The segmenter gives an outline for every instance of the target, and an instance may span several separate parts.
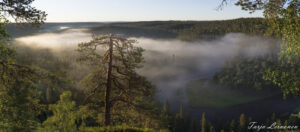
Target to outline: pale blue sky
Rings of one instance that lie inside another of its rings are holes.
[[[262,17],[262,12],[257,12],[253,14],[243,11],[232,3],[229,5],[225,6],[223,10],[217,11],[216,9],[222,0],[35,0],[33,5],[39,9],[46,11],[48,15],[47,22],[95,22],[118,21],[140,21],[163,20],[220,20],[237,18],[244,17]]]

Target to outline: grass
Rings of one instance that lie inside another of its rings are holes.
[[[262,99],[268,97],[275,95],[269,92],[261,90],[261,91],[254,90],[252,91],[242,91],[242,90],[226,88],[216,84],[209,80],[196,80],[188,83],[187,86],[186,90],[189,101],[189,105],[192,107],[197,108],[214,108],[227,107],[231,106],[245,103]]]

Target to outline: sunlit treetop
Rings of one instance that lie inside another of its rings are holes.
[[[245,10],[250,12],[251,13],[252,13],[258,10],[264,10],[264,15],[272,16],[274,17],[279,15],[281,10],[289,8],[290,5],[296,5],[298,8],[298,17],[299,15],[299,11],[300,1],[298,0],[236,0],[236,1],[235,5],[240,6],[242,10]],[[222,0],[222,2],[221,6],[225,5],[227,4],[229,0]]]
[[[34,7],[31,6],[31,5],[34,0],[2,0],[0,3],[0,15],[13,18],[16,23],[29,23],[33,24],[38,25],[44,22],[46,19],[47,14],[43,11],[39,10]]]

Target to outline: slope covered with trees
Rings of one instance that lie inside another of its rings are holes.
[[[116,23],[106,24],[101,26],[90,27],[90,31],[94,33],[109,33],[111,32],[117,34],[121,34],[127,36],[139,37],[162,38],[178,38],[184,40],[207,39],[213,39],[224,35],[228,33],[245,33],[251,35],[263,35],[266,31],[266,25],[262,18],[240,18],[240,19],[213,21],[160,21],[140,22],[120,23]]]

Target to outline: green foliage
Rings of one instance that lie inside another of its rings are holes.
[[[267,56],[251,58],[243,57],[237,57],[225,63],[221,71],[216,73],[214,76],[214,80],[219,83],[232,88],[248,90],[250,91],[253,90],[268,89],[272,89],[276,88],[276,85],[275,85],[270,81],[264,79],[264,76],[269,68],[277,64],[276,57],[277,56],[267,55]]]
[[[9,22],[5,17],[4,15],[0,15],[0,36],[1,48],[4,48],[5,45],[7,45],[6,40],[9,39],[9,36],[6,30],[6,27]],[[2,53],[1,56],[4,55],[5,55],[3,51],[1,52],[0,53]]]
[[[37,76],[34,70],[29,67],[17,64],[15,60],[15,50],[8,46],[7,40],[8,40],[5,28],[5,23],[1,23],[0,29],[1,33],[0,56],[0,113],[0,122],[1,130],[6,131],[18,131],[20,130],[29,131],[33,129],[38,125],[38,121],[36,117],[43,107],[39,103],[39,94],[36,87],[35,83],[37,79]],[[6,23],[7,21],[4,17],[0,17],[2,22],[3,18]]]
[[[15,51],[8,45],[7,41],[9,37],[6,31],[6,25],[9,21],[5,18],[7,17],[2,15],[0,17],[0,84],[0,127],[1,131],[30,131],[34,129],[38,124],[37,115],[43,108],[43,106],[39,104],[39,94],[35,85],[37,78],[35,71],[29,67],[17,64],[15,60]],[[16,22],[33,22],[37,24],[41,23],[45,18],[45,13],[42,12],[30,6],[32,0],[17,1],[11,0],[0,1],[0,10],[1,14],[9,15],[15,18]]]
[[[37,90],[32,79],[34,76],[29,69],[25,68],[15,67],[11,63],[5,66],[0,64],[1,69],[5,68],[6,69],[0,72],[1,76],[0,83],[0,120],[1,130],[10,131],[17,131],[21,130],[28,131],[33,129],[37,126],[38,122],[36,117],[43,107],[39,103],[39,95]]]
[[[45,21],[46,19],[47,14],[43,11],[39,10],[34,7],[31,6],[31,5],[34,0],[12,0],[4,0],[0,2],[0,12],[4,14],[10,15],[17,23],[30,23],[39,25]]]
[[[267,69],[266,70],[266,74],[264,75],[264,79],[271,81],[280,88],[283,92],[283,96],[285,99],[287,95],[292,95],[297,96],[299,95],[300,83],[300,70],[299,66],[292,65],[291,63],[290,63],[283,62],[276,65],[271,66]],[[297,63],[299,63],[298,61]]]
[[[281,38],[282,40],[280,55],[279,60],[279,64],[276,65],[269,68],[265,77],[265,79],[271,81],[282,89],[284,97],[289,94],[295,95],[299,95],[300,87],[300,72],[299,74],[300,60],[300,8],[298,0],[272,0],[268,1],[258,0],[238,0],[237,5],[241,6],[243,10],[248,10],[251,12],[258,10],[264,10],[264,14],[268,28],[267,34],[273,34]],[[224,3],[228,0],[223,0]]]
[[[279,64],[269,68],[267,73],[268,73],[265,77],[266,79],[271,81],[282,89],[284,96],[291,94],[297,96],[299,95],[300,87],[300,29],[300,9],[299,4],[297,0],[290,0],[286,8],[280,8],[279,6],[275,12],[270,9],[266,12],[265,16],[269,19],[270,30],[274,32],[282,38],[281,50],[280,53]],[[271,7],[277,6],[273,4],[274,5],[268,5]]]
[[[17,45],[16,52],[18,53],[15,58],[20,65],[24,65],[29,66],[35,69],[40,76],[36,84],[38,88],[41,93],[41,103],[49,104],[54,103],[58,100],[60,95],[63,91],[70,90],[70,91],[76,87],[76,82],[81,79],[77,79],[77,76],[83,77],[79,75],[87,72],[84,70],[77,72],[76,76],[71,75],[74,69],[79,70],[79,68],[75,67],[72,61],[69,58],[68,60],[62,57],[55,56],[49,49],[32,49],[32,48],[20,45]]]
[[[299,1],[295,0],[266,1],[260,0],[238,0],[236,4],[237,5],[241,6],[243,10],[247,10],[251,12],[258,10],[264,10],[265,21],[267,28],[266,34],[279,37],[282,40],[280,53],[278,60],[274,61],[264,60],[260,60],[261,64],[265,63],[268,64],[264,67],[260,66],[258,68],[252,66],[256,64],[243,63],[246,64],[251,65],[251,69],[259,72],[255,74],[242,66],[245,71],[239,72],[240,64],[234,65],[235,70],[227,70],[230,71],[235,71],[233,77],[231,72],[225,72],[215,76],[222,83],[233,86],[242,87],[244,84],[250,87],[279,87],[283,92],[284,99],[288,95],[293,94],[291,95],[297,96],[299,95],[300,87],[300,47],[300,20],[299,16],[300,12]],[[251,78],[246,78],[242,75],[249,75],[250,71]]]
[[[60,100],[55,104],[48,106],[50,107],[49,109],[53,112],[53,116],[49,117],[46,121],[43,122],[42,128],[39,128],[39,131],[48,132],[75,132],[77,127],[76,124],[76,122],[78,119],[79,118],[77,113],[76,104],[73,100],[72,102],[72,96],[71,92],[67,91],[69,92],[65,92],[60,96]]]

